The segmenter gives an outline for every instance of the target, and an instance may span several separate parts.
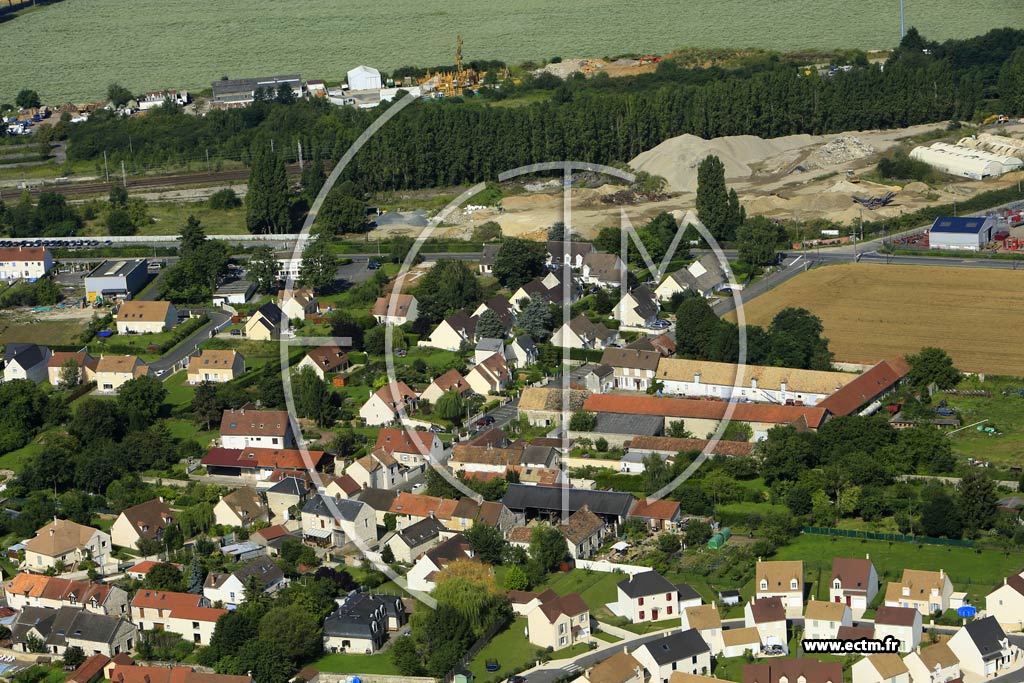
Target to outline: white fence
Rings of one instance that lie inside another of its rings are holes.
[[[651,571],[650,567],[614,563],[606,560],[593,561],[576,559],[575,566],[578,568],[591,570],[606,573],[622,573],[631,576],[641,573]]]

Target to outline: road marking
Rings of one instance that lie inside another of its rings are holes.
[[[562,669],[570,673],[581,669],[580,665],[575,663],[573,663],[565,667]]]

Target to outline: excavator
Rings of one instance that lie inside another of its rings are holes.
[[[996,124],[1004,124],[1008,123],[1009,119],[1006,115],[1002,114],[993,114],[983,120],[981,125],[983,126],[995,123]]]

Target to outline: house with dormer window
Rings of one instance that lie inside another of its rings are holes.
[[[878,574],[868,555],[864,558],[834,558],[829,587],[829,598],[831,602],[843,603],[850,607],[855,617],[861,616],[877,594],[879,589]]]
[[[764,598],[777,597],[781,598],[788,616],[799,616],[802,610],[804,594],[804,573],[802,561],[760,561],[756,563],[755,580],[755,594],[758,599]]]
[[[111,528],[111,542],[116,546],[133,549],[137,548],[140,539],[160,540],[166,528],[176,520],[162,498],[155,498],[144,503],[123,510],[113,524]]]

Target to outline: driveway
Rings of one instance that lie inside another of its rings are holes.
[[[231,316],[224,312],[217,309],[207,309],[206,311],[209,321],[190,335],[184,340],[159,359],[150,363],[150,367],[154,373],[158,375],[173,368],[196,350],[200,344],[228,326],[231,320]],[[167,372],[165,379],[171,376],[171,372]]]

